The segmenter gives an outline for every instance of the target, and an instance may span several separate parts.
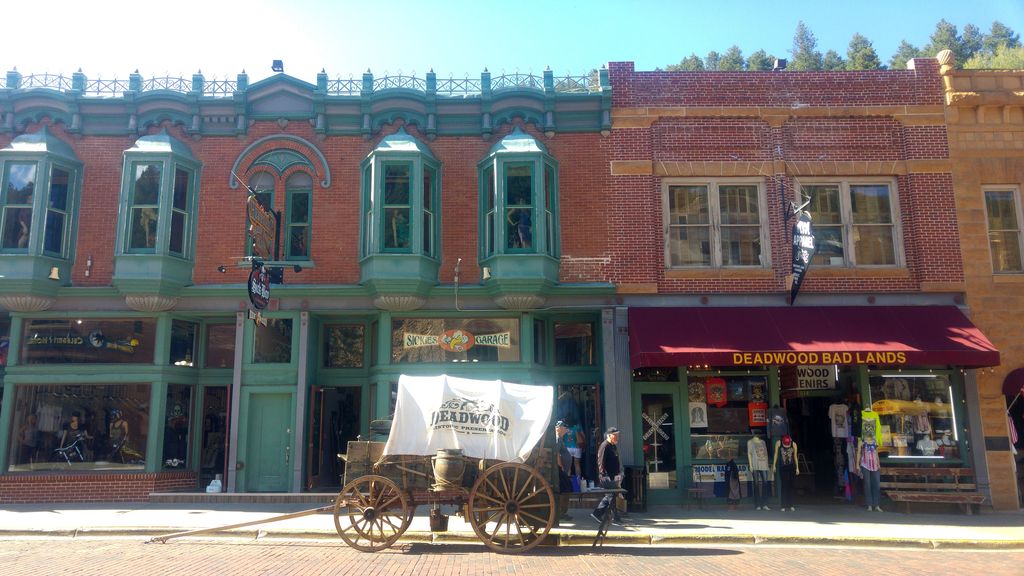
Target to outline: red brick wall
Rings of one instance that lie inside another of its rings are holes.
[[[50,475],[0,475],[0,504],[56,502],[61,503],[84,502],[148,502],[150,492],[188,492],[197,490],[197,476],[195,472],[182,472],[94,474],[89,473]]]
[[[792,255],[788,227],[784,222],[773,160],[786,162],[785,201],[792,199],[795,184],[813,182],[816,176],[856,180],[858,163],[863,162],[865,176],[891,174],[896,185],[907,275],[849,273],[811,274],[804,280],[803,293],[897,293],[921,291],[922,283],[949,284],[964,281],[950,172],[921,173],[910,162],[915,160],[942,161],[950,158],[945,126],[902,121],[894,115],[911,109],[941,115],[942,91],[935,59],[917,59],[909,71],[738,73],[696,72],[634,72],[632,63],[610,63],[614,108],[624,125],[612,129],[610,160],[652,162],[653,175],[618,174],[610,178],[606,217],[610,231],[608,279],[616,283],[655,285],[661,293],[783,293]],[[772,275],[692,274],[682,278],[666,278],[662,174],[683,173],[706,178],[720,177],[724,170],[740,170],[762,178],[767,194]],[[763,110],[776,107],[801,110],[786,118],[765,116]],[[647,114],[652,124],[624,121]]]

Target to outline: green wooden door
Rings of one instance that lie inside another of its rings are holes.
[[[288,490],[291,453],[291,395],[286,393],[254,393],[250,395],[249,405],[247,443],[248,462],[245,488],[247,492],[283,492]]]
[[[639,447],[648,476],[648,504],[680,503],[683,488],[686,486],[683,447],[685,431],[681,429],[685,422],[683,412],[686,408],[681,402],[680,385],[673,383],[636,383],[634,387],[634,412],[638,426]]]

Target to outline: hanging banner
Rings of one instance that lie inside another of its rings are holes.
[[[815,243],[811,225],[811,217],[809,213],[801,210],[793,227],[792,272],[792,280],[790,304],[793,304],[798,293],[804,276],[815,251]]]

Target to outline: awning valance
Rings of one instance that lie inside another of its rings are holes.
[[[993,366],[999,364],[999,350],[954,306],[866,306],[862,307],[743,307],[629,308],[630,355],[632,367],[705,365],[712,366],[797,365],[832,364]]]

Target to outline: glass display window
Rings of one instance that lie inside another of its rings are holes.
[[[324,343],[324,353],[323,368],[363,368],[364,362],[365,326],[356,324],[332,324],[324,327],[323,339]]]
[[[170,364],[175,366],[192,367],[195,359],[197,342],[198,324],[191,322],[180,320],[173,320],[171,332],[170,353]]]
[[[51,385],[17,385],[15,395],[8,472],[56,472],[110,470],[140,470],[145,466],[149,420],[150,384],[55,384]]]
[[[883,374],[870,376],[870,406],[878,415],[882,430],[879,454],[888,457],[927,459],[960,459],[961,423],[957,422],[954,404],[960,397],[948,374]]]
[[[293,323],[291,319],[276,319],[270,318],[264,326],[257,324],[254,329],[254,342],[253,363],[290,363],[292,355],[292,331]]]
[[[746,465],[746,444],[751,436],[752,429],[766,426],[767,396],[768,385],[766,376],[757,374],[729,375],[691,374],[687,382],[688,411],[687,418],[690,431],[690,458],[695,461],[726,461],[734,459],[742,466]]]
[[[193,391],[191,386],[183,385],[168,385],[162,464],[164,469],[184,469],[189,456],[192,406],[193,402]]]
[[[24,322],[20,361],[24,364],[109,363],[152,363],[155,355],[156,321],[151,318],[129,319],[83,319],[48,318],[44,319],[29,319]]]
[[[205,358],[204,364],[205,368],[232,368],[234,364],[235,342],[236,332],[234,323],[215,323],[206,325]]]

